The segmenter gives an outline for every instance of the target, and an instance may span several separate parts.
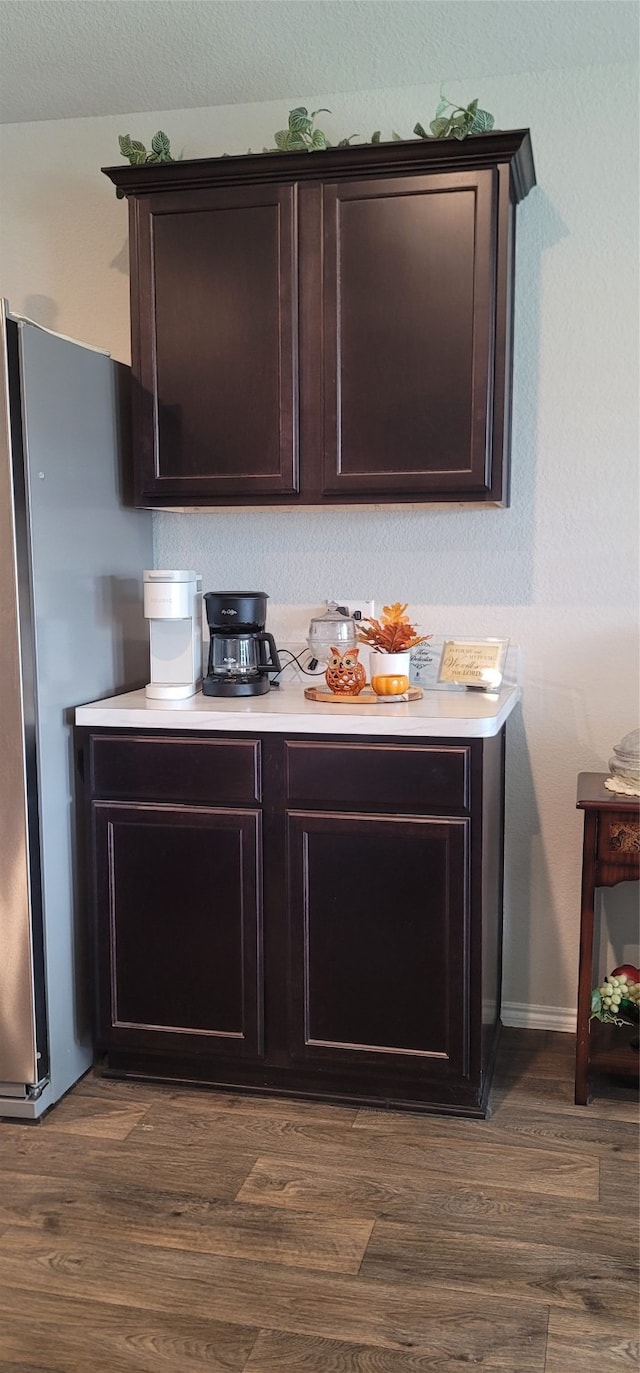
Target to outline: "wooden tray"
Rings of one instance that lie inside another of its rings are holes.
[[[333,693],[326,689],[309,687],[304,690],[305,699],[323,703],[329,703],[361,705],[368,705],[377,703],[380,699],[371,688],[366,687],[357,695],[353,695]],[[411,702],[422,698],[423,692],[421,688],[412,686],[405,695]],[[398,700],[399,705],[405,702]],[[384,698],[387,703],[390,698]]]

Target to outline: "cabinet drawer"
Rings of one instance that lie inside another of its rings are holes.
[[[461,746],[332,744],[289,741],[285,746],[285,770],[288,804],[296,806],[333,807],[371,810],[378,807],[422,811],[435,808],[469,809],[471,747]]]
[[[640,815],[634,817],[627,812],[600,814],[598,832],[598,860],[621,865],[629,864],[638,866],[640,859]]]
[[[166,736],[116,736],[109,734],[92,734],[90,742],[89,783],[92,796],[109,799],[168,801],[230,806],[241,804],[252,805],[261,800],[260,741],[248,739],[189,739]]]

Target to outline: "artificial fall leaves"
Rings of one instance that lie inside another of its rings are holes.
[[[431,635],[420,636],[416,632],[416,628],[410,622],[407,614],[408,604],[395,603],[392,605],[383,607],[381,619],[369,618],[361,623],[371,627],[361,629],[358,638],[360,642],[368,645],[371,649],[386,653],[399,653],[431,638]]]

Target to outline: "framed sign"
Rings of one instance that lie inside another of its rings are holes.
[[[442,641],[435,641],[431,638],[418,644],[411,649],[411,667],[410,676],[412,684],[420,686],[425,689],[432,689],[437,686],[439,665],[442,649]]]
[[[445,640],[441,657],[438,678],[438,682],[464,686],[470,689],[490,691],[497,691],[502,683],[506,656],[509,640],[501,639],[491,639],[477,640],[462,638],[454,640]]]

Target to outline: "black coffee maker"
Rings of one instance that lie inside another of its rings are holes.
[[[270,687],[269,674],[282,671],[273,636],[265,631],[267,594],[254,592],[210,592],[203,595],[210,632],[210,643],[207,674],[203,681],[203,695],[222,697],[234,697],[266,694]]]

